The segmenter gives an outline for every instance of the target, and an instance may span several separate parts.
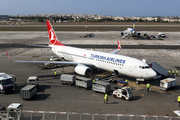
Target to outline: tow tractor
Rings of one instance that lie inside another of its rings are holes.
[[[19,103],[14,103],[10,104],[7,108],[7,109],[6,111],[5,107],[1,107],[0,110],[0,120],[20,120],[22,118],[23,114],[22,108],[23,106]]]
[[[127,87],[121,87],[123,88],[114,90],[113,95],[115,98],[121,98],[125,100],[129,100],[132,99],[133,95],[132,90],[131,88],[126,86]]]

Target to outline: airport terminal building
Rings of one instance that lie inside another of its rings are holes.
[[[7,15],[0,15],[0,21],[9,21],[9,16]]]

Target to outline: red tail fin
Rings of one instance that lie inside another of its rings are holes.
[[[47,25],[48,32],[49,38],[49,44],[51,45],[55,45],[66,46],[60,42],[59,41],[57,38],[55,33],[52,27],[50,22],[49,21],[49,20],[46,21]]]

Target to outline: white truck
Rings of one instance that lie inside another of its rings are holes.
[[[3,109],[0,109],[0,120],[20,120],[22,118],[23,114],[23,110],[22,109],[23,105],[19,103],[14,103],[10,104],[7,108],[7,111],[4,106]]]
[[[37,76],[30,76],[27,80],[27,85],[36,85],[38,88],[39,84],[39,80]]]
[[[162,37],[166,37],[165,33],[160,32],[159,34],[158,32],[158,36]]]
[[[0,93],[7,94],[5,93],[13,92],[15,89],[15,85],[16,77],[13,75],[8,74],[4,73],[0,73]]]
[[[171,88],[176,86],[177,84],[177,80],[173,78],[167,78],[160,81],[160,87],[157,87],[160,89],[165,91]]]
[[[113,91],[113,96],[116,98],[121,98],[125,100],[129,100],[132,99],[133,95],[132,90],[131,88],[126,86],[127,87],[122,87],[121,89],[117,89]]]

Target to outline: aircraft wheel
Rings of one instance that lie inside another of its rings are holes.
[[[117,98],[117,96],[115,95],[112,96],[115,98]]]
[[[136,85],[140,84],[139,83],[139,81],[136,81]]]

